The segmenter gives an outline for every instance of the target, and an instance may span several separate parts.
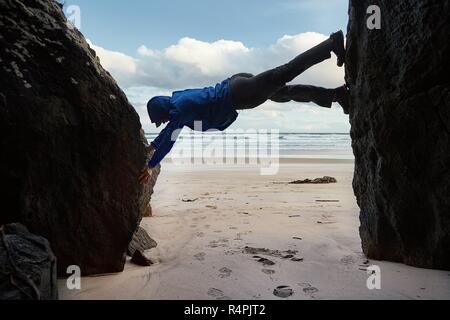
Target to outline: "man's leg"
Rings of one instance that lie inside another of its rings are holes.
[[[306,85],[289,85],[282,88],[269,98],[271,100],[277,102],[287,102],[291,101],[300,102],[312,102],[322,107],[331,108],[334,96],[334,90],[325,88]]]
[[[303,85],[290,85],[282,88],[269,98],[271,100],[277,102],[287,102],[291,101],[300,102],[312,102],[322,107],[331,108],[332,102],[338,102],[342,106],[344,113],[348,114],[348,89],[345,85],[334,89],[330,89],[319,87]]]
[[[242,77],[243,78],[253,78],[254,76],[253,74],[249,73],[238,73],[240,74],[233,75],[231,78],[231,80],[235,80],[234,79]]]
[[[262,73],[254,77],[233,77],[231,81],[231,92],[236,109],[249,109],[257,107],[266,101],[289,82],[309,68],[327,59],[331,58],[331,52],[335,52],[338,57],[338,62],[343,61],[343,57],[345,53],[344,46],[344,41],[342,32],[338,32],[330,36],[330,38],[309,50],[301,54],[288,63],[274,69]]]

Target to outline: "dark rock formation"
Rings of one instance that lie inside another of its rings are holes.
[[[298,180],[290,182],[289,184],[324,184],[337,183],[337,179],[333,177],[327,176],[325,176],[321,178],[310,179]]]
[[[125,261],[125,253],[140,220],[140,199],[143,191],[138,182],[138,177],[145,164],[146,152],[140,136],[141,125],[137,114],[108,72],[102,68],[94,51],[90,49],[81,33],[68,27],[63,13],[57,3],[51,0],[1,0],[0,5],[0,136],[0,178],[1,210],[0,223],[20,222],[26,225],[32,232],[48,239],[58,259],[58,273],[64,275],[68,265],[78,265],[84,275],[91,274],[122,271]]]
[[[354,188],[361,211],[361,234],[363,250],[370,258],[397,261],[420,267],[450,269],[450,62],[450,2],[437,0],[351,0],[347,44],[348,48],[346,70],[348,83],[351,90],[351,132],[356,163]],[[369,16],[366,12],[369,5],[378,5],[381,9],[381,30],[369,30],[365,23]]]
[[[136,250],[143,252],[150,249],[155,248],[157,245],[156,241],[151,238],[148,234],[142,227],[138,227],[138,228],[134,235],[132,240],[129,245],[127,250],[127,254],[132,258]]]
[[[140,266],[150,266],[154,263],[144,255],[144,253],[139,250],[136,250],[133,254],[131,261],[133,263]]]
[[[152,210],[150,202],[158,176],[159,176],[161,166],[159,165],[152,170],[152,175],[148,182],[143,186],[143,191],[141,194],[139,201],[140,215],[138,221],[139,225],[143,218],[144,217],[152,217]],[[144,252],[157,246],[157,242],[150,237],[145,229],[139,227],[134,234],[132,240],[128,245],[127,254],[132,257],[133,257],[136,250]],[[145,137],[144,131],[141,131],[141,138],[146,147],[147,153],[147,157],[149,160],[152,156],[154,154],[150,152],[149,145]]]
[[[13,224],[0,227],[0,300],[52,300],[58,298],[56,271],[56,259],[46,239],[32,234],[23,226],[19,224]]]

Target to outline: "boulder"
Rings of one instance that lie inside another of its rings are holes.
[[[139,250],[136,250],[133,255],[131,261],[133,263],[140,266],[149,266],[153,265],[153,262],[144,255],[144,253]]]
[[[48,242],[45,238],[31,234],[24,225],[16,224],[11,224],[0,227],[0,300],[53,300],[58,299],[58,292],[56,272],[56,258],[53,253]]]
[[[157,242],[150,237],[146,231],[142,227],[138,227],[137,231],[134,234],[132,240],[129,245],[127,250],[127,254],[132,258],[136,250],[144,252],[147,250],[157,247]]]
[[[349,19],[347,40],[346,79],[351,91],[351,107],[350,114],[352,143],[356,161],[353,187],[360,207],[360,232],[363,250],[369,258],[402,262],[413,266],[429,268],[450,269],[450,84],[449,80],[450,68],[449,58],[450,54],[450,2],[437,0],[350,0]],[[367,10],[370,5],[377,5],[381,10],[381,29],[369,30],[367,26]]]
[[[152,217],[152,208],[150,202],[158,176],[159,177],[161,166],[159,165],[153,169],[152,168],[151,177],[147,183],[143,185],[143,190],[140,197],[139,202],[140,213],[138,221],[139,225],[143,218],[144,217]],[[128,246],[127,253],[130,257],[134,257],[135,252],[138,251],[144,252],[157,246],[156,241],[151,238],[148,234],[146,230],[139,226],[135,232],[131,241]],[[149,145],[145,137],[144,131],[142,129],[141,134],[141,138],[146,147],[147,155],[147,159],[151,158],[153,154],[150,150]]]
[[[123,271],[127,247],[141,219],[141,197],[144,192],[137,179],[146,162],[147,154],[140,134],[141,126],[138,115],[112,77],[102,67],[98,58],[79,31],[69,27],[60,6],[54,0],[2,0],[0,4],[0,63],[0,189],[2,196],[2,212],[0,216],[0,225],[11,222],[21,222],[35,234],[43,236],[48,239],[58,259],[58,272],[63,276],[68,265],[78,265],[84,275]]]

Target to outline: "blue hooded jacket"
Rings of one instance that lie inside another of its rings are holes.
[[[222,131],[228,128],[237,118],[238,114],[233,105],[230,89],[230,78],[213,87],[208,87],[201,89],[191,89],[173,92],[172,97],[156,97],[150,100],[147,106],[149,115],[153,122],[160,122],[169,115],[169,122],[154,141],[151,143],[156,150],[152,158],[147,165],[152,168],[158,165],[163,158],[170,152],[183,127],[186,126],[194,130],[199,130],[194,127],[194,123],[201,121],[202,126],[200,131],[217,130]]]

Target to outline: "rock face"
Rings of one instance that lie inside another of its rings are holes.
[[[63,12],[57,3],[51,0],[1,0],[0,5],[0,119],[0,175],[1,207],[0,223],[21,222],[33,232],[48,239],[58,259],[58,270],[60,275],[64,275],[68,265],[79,265],[83,275],[123,271],[126,251],[141,218],[140,201],[143,191],[138,182],[138,177],[146,161],[146,151],[140,135],[141,126],[137,114],[108,72],[102,68],[94,51],[90,49],[82,34],[75,29],[68,28]]]
[[[153,194],[155,185],[158,177],[160,173],[161,166],[159,165],[153,169],[151,177],[148,182],[149,183],[144,184],[143,189],[139,201],[139,210],[140,214],[138,218],[138,225],[142,221],[143,217],[152,217],[152,208],[150,202],[151,198]],[[141,227],[138,227],[132,238],[132,239],[128,246],[127,253],[132,258],[137,250],[143,252],[157,246],[156,241],[151,238],[148,234],[146,230]],[[153,155],[153,153],[149,151],[149,145],[145,137],[144,131],[141,131],[141,140],[143,144],[145,144],[147,152],[147,159],[150,159]]]
[[[153,194],[155,185],[161,169],[161,165],[159,163],[158,166],[153,169],[152,175],[149,181],[144,185],[143,190],[139,202],[140,211],[141,215],[139,221],[141,221],[143,217],[152,217],[152,208],[150,202],[151,198]],[[147,151],[149,146],[149,145],[145,137],[145,133],[141,130],[141,140],[145,145]],[[149,160],[153,156],[152,152],[148,151],[148,155],[147,157]]]
[[[12,224],[0,227],[0,300],[52,300],[58,298],[56,271],[56,259],[46,239],[32,234],[28,232],[27,228],[19,224]]]
[[[351,132],[356,163],[354,188],[361,211],[360,217],[361,223],[360,231],[363,249],[370,258],[397,261],[420,267],[450,269],[450,65],[449,61],[450,53],[450,2],[435,0],[350,0],[350,21],[348,27],[346,77],[351,90]],[[378,5],[381,10],[381,30],[369,30],[365,24],[369,16],[366,12],[369,5]]]

